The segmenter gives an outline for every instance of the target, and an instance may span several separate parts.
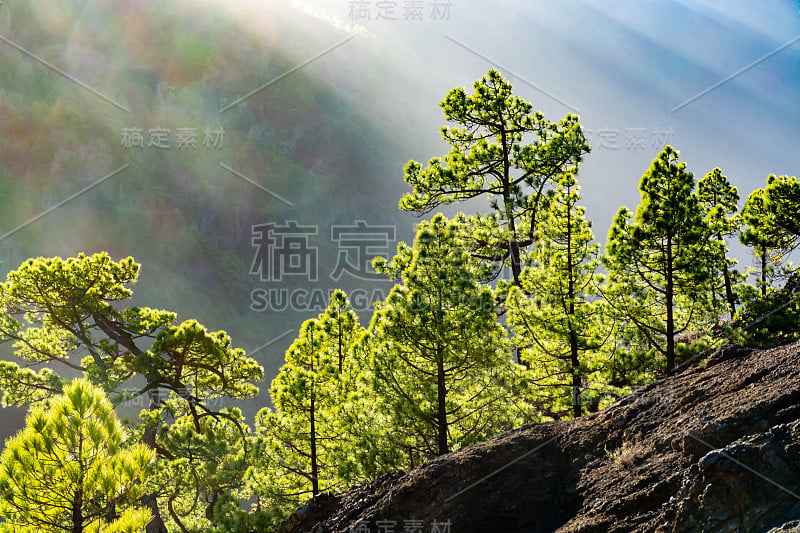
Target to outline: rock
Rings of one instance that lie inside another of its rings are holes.
[[[800,533],[800,520],[795,520],[785,524],[778,528],[773,528],[766,533]]]
[[[618,402],[603,411],[574,420],[529,425],[436,459],[412,471],[392,473],[298,512],[282,533],[347,532],[357,523],[367,524],[361,531],[403,531],[405,527],[422,524],[422,532],[470,533],[492,531],[537,533],[644,532],[800,532],[800,345],[795,344],[764,351],[729,346],[700,366],[689,367]]]

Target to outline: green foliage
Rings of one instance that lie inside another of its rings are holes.
[[[797,279],[796,274],[783,289],[772,291],[765,296],[755,297],[747,302],[744,310],[733,324],[739,329],[739,337],[738,342],[757,348],[770,348],[800,341],[800,295],[797,291]]]
[[[596,271],[599,264],[598,253],[599,245],[593,242],[594,238],[579,201],[579,189],[573,176],[567,174],[560,178],[550,201],[532,256],[532,265],[524,270],[521,279],[521,288],[513,287],[506,301],[508,323],[514,327],[515,335],[514,342],[523,349],[528,369],[527,375],[535,387],[541,411],[554,418],[562,418],[569,410],[576,418],[584,412],[583,397],[596,391],[599,385],[588,381],[588,374],[596,370],[601,361],[596,360],[605,339],[600,320],[602,315],[596,303],[600,278]]]
[[[228,494],[223,494],[215,505],[213,527],[207,530],[213,533],[252,533],[268,531],[276,531],[281,524],[288,516],[288,512],[281,506],[275,506],[264,508],[257,504],[251,509],[242,509],[240,500]]]
[[[47,532],[97,531],[107,533],[141,530],[152,518],[149,510],[136,507],[135,500],[140,493],[155,453],[142,444],[129,444],[109,401],[102,391],[81,378],[66,385],[63,396],[54,397],[47,405],[34,407],[26,418],[26,427],[7,442],[0,461],[0,515],[6,521],[0,525],[0,531],[14,532],[24,530]]]
[[[707,313],[708,285],[713,276],[713,259],[719,253],[718,244],[709,240],[709,231],[694,193],[694,177],[678,159],[678,152],[667,145],[640,180],[641,201],[633,218],[626,206],[619,210],[609,231],[605,261],[609,274],[605,295],[619,317],[633,325],[649,346],[666,358],[666,370],[669,374],[675,367],[675,336],[698,326]]]
[[[753,248],[754,254],[760,261],[760,289],[762,297],[766,297],[772,281],[786,275],[780,265],[785,256],[796,247],[798,236],[798,227],[795,220],[798,202],[800,202],[799,187],[795,177],[769,175],[767,179],[767,186],[762,189],[757,189],[750,194],[742,210],[743,230],[740,235],[740,242]]]
[[[239,409],[221,409],[215,412],[204,412],[195,417],[187,401],[173,394],[161,410],[161,418],[174,419],[170,425],[164,424],[158,433],[156,445],[163,459],[156,464],[150,480],[146,487],[149,494],[156,494],[160,500],[166,502],[167,526],[179,527],[181,531],[206,532],[215,524],[217,503],[224,497],[234,502],[243,489],[242,477],[253,460],[250,430]]]
[[[28,368],[20,368],[18,364],[7,361],[0,361],[0,386],[3,390],[2,401],[3,406],[27,404],[43,400],[59,392],[62,386],[60,379],[57,374],[48,368],[42,368],[38,373]]]
[[[735,316],[737,299],[736,294],[738,285],[742,283],[743,278],[733,267],[737,262],[727,257],[729,249],[725,239],[737,233],[741,225],[741,218],[738,212],[738,203],[739,197],[738,190],[730,184],[719,168],[715,168],[698,182],[696,195],[702,212],[704,221],[716,246],[716,253],[712,253],[713,264],[716,270],[713,276],[721,282],[712,287],[712,302],[716,316],[724,315],[720,301],[724,299],[729,309],[729,315],[731,319]],[[724,290],[724,296],[718,296]]]
[[[239,412],[212,407],[221,397],[248,398],[259,392],[253,382],[263,378],[263,369],[240,349],[233,347],[226,332],[210,332],[193,319],[175,325],[176,313],[154,309],[123,306],[132,293],[128,286],[136,281],[140,267],[130,257],[115,263],[106,253],[68,258],[31,259],[12,272],[0,287],[0,304],[5,312],[0,317],[0,333],[4,340],[12,341],[17,357],[30,364],[52,367],[58,365],[78,372],[109,393],[118,402],[146,395],[150,401],[149,411],[142,411],[142,424],[135,429],[141,441],[159,454],[156,472],[164,480],[148,495],[161,497],[173,522],[195,523],[195,531],[205,530],[213,516],[213,507],[219,496],[240,486],[246,466],[243,447],[248,432]],[[41,401],[59,392],[60,380],[56,371],[45,367],[37,373],[12,361],[0,365],[0,386],[5,404]],[[157,515],[159,506],[152,504],[149,508]],[[173,424],[161,423],[165,414]],[[205,506],[195,503],[205,498]],[[215,464],[214,472],[205,470]]]
[[[743,229],[739,235],[739,239],[743,245],[753,247],[753,253],[760,263],[759,287],[762,297],[766,296],[769,287],[776,274],[776,266],[780,265],[781,260],[791,246],[789,236],[776,222],[776,207],[771,204],[766,189],[757,189],[748,196],[742,211],[742,217]]]
[[[443,454],[455,448],[483,440],[493,433],[512,426],[514,413],[510,408],[510,394],[514,370],[508,360],[504,329],[497,323],[492,290],[478,283],[467,252],[459,246],[455,236],[459,226],[438,213],[431,221],[420,223],[413,248],[401,243],[393,260],[376,259],[374,265],[377,270],[402,281],[377,308],[369,328],[373,353],[372,368],[375,392],[389,414],[391,441],[407,455],[409,464]]]
[[[356,381],[367,360],[357,348],[364,333],[344,293],[336,290],[327,309],[316,318],[304,321],[298,337],[286,352],[286,362],[272,383],[270,391],[275,409],[264,408],[256,418],[257,450],[260,466],[251,472],[251,484],[253,492],[285,506],[298,505],[300,498],[341,487],[342,481],[353,478],[348,473],[348,456],[352,444],[347,426],[340,415],[341,405],[354,402],[351,397],[356,391]]]
[[[512,95],[512,86],[493,68],[481,80],[474,83],[475,93],[469,97],[463,88],[452,89],[440,104],[447,121],[456,125],[441,128],[443,138],[453,148],[444,157],[431,159],[426,167],[415,161],[409,161],[405,168],[405,180],[413,189],[400,200],[400,208],[422,214],[427,213],[441,205],[483,197],[491,201],[491,214],[472,217],[470,231],[465,241],[474,255],[500,268],[510,266],[517,284],[523,263],[523,251],[532,244],[545,189],[549,182],[567,172],[573,172],[584,154],[589,150],[576,115],[568,115],[558,123],[550,122],[528,102]]]
[[[125,286],[136,282],[139,266],[130,257],[116,263],[105,253],[88,256],[82,254],[73,258],[41,258],[28,260],[18,269],[9,273],[7,281],[0,286],[0,301],[5,312],[0,318],[0,332],[5,340],[14,341],[15,355],[26,361],[36,363],[59,363],[71,369],[82,371],[110,392],[135,375],[144,377],[148,384],[137,393],[142,394],[160,387],[186,397],[209,399],[224,395],[237,398],[252,397],[258,390],[251,382],[263,378],[263,369],[240,349],[232,348],[229,336],[223,332],[209,332],[193,319],[175,325],[176,314],[167,311],[134,307],[120,308],[122,302],[131,296],[131,290]],[[0,386],[7,396],[6,403],[16,402],[12,396],[29,389],[31,380],[38,379],[42,389],[55,389],[52,375],[44,374],[34,378],[21,369],[15,373],[12,367],[6,367]],[[73,358],[81,350],[88,350],[89,356],[79,362]],[[147,350],[140,348],[137,342],[151,345]]]
[[[77,364],[69,359],[69,355],[83,345],[88,348],[103,387],[109,389],[114,378],[108,374],[107,368],[116,355],[111,343],[95,340],[92,329],[98,330],[101,326],[87,327],[87,322],[97,316],[106,316],[111,320],[120,320],[120,315],[112,304],[130,297],[132,292],[125,285],[135,282],[139,269],[131,257],[116,263],[105,253],[88,256],[82,254],[74,258],[30,259],[8,274],[7,281],[0,286],[0,302],[5,312],[0,318],[0,334],[4,340],[12,340],[16,355],[27,362],[38,363],[58,362],[69,367],[78,368]],[[13,376],[10,380],[0,383],[5,395],[19,395],[21,391],[15,386]],[[7,404],[13,400],[4,396]]]
[[[161,380],[161,386],[185,397],[189,394],[195,398],[211,399],[225,395],[235,398],[246,398],[254,396],[259,390],[251,382],[262,379],[264,370],[252,359],[246,357],[243,349],[232,347],[230,337],[223,331],[209,332],[195,320],[188,320],[176,326],[172,325],[163,328],[158,334],[150,350],[143,353],[143,358],[137,362],[137,371],[150,377],[151,383]]]
[[[767,179],[767,185],[765,192],[767,199],[767,203],[774,215],[771,221],[774,231],[780,230],[784,236],[783,245],[787,251],[795,248],[800,240],[800,215],[797,208],[800,203],[800,184],[796,177],[770,175]]]

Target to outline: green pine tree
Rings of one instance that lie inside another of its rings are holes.
[[[800,214],[797,208],[800,203],[800,182],[796,177],[784,175],[778,176],[770,175],[767,179],[766,193],[768,204],[773,209],[773,217],[771,221],[775,230],[780,230],[784,237],[783,246],[787,252],[796,248],[800,242]]]
[[[703,214],[704,220],[710,231],[711,245],[716,245],[716,250],[713,254],[716,259],[717,270],[722,276],[722,283],[721,288],[717,283],[712,289],[712,296],[715,309],[718,309],[718,292],[720,288],[724,290],[724,301],[727,303],[731,319],[735,316],[737,298],[734,289],[740,277],[732,267],[736,264],[735,260],[728,258],[729,249],[725,239],[739,232],[740,224],[740,218],[738,214],[738,205],[739,197],[738,190],[730,184],[719,168],[715,168],[698,182],[696,194]]]
[[[517,285],[525,262],[524,253],[534,242],[534,232],[540,221],[545,188],[562,174],[575,171],[583,155],[589,150],[576,115],[569,114],[558,123],[550,122],[528,102],[512,95],[512,86],[495,70],[490,70],[481,80],[474,83],[475,94],[469,96],[463,88],[452,89],[440,104],[446,120],[455,126],[441,128],[442,136],[451,147],[450,152],[441,158],[432,158],[426,167],[412,160],[405,166],[405,180],[413,189],[400,200],[400,208],[420,214],[428,213],[440,205],[480,198],[491,200],[490,214],[471,216],[463,236],[472,253],[494,267],[496,275],[502,267],[510,266],[514,280]]]
[[[740,314],[739,322],[743,327],[743,342],[755,347],[766,348],[796,342],[800,335],[797,327],[800,308],[796,296],[797,285],[796,268],[784,258],[795,249],[799,241],[797,219],[797,203],[800,199],[800,185],[795,177],[769,175],[765,188],[755,190],[749,195],[742,212],[743,228],[740,234],[740,242],[753,248],[754,253],[760,264],[758,290],[748,286],[751,290],[744,293],[745,310]],[[786,278],[785,289],[772,287],[775,281]]]
[[[760,279],[759,286],[762,298],[767,296],[770,279],[773,275],[775,266],[780,264],[784,256],[792,248],[791,237],[777,221],[778,206],[772,204],[770,197],[766,189],[756,189],[748,197],[742,210],[742,230],[739,237],[742,244],[753,248],[753,253],[760,263],[759,274]],[[775,177],[771,175],[768,180]]]
[[[401,243],[394,258],[390,261],[380,258],[374,261],[375,269],[401,282],[377,308],[369,328],[373,359],[370,366],[374,379],[374,387],[390,419],[390,432],[395,446],[406,453],[408,465],[446,453],[457,447],[479,441],[514,424],[509,402],[511,365],[505,356],[505,330],[497,323],[492,290],[478,283],[469,253],[459,246],[456,236],[460,223],[449,221],[439,213],[431,221],[420,223],[413,247]]]
[[[708,245],[708,232],[694,189],[694,177],[679,160],[677,151],[667,145],[640,180],[641,204],[637,207],[634,218],[626,207],[619,209],[608,235],[605,263],[609,271],[609,284],[605,292],[609,302],[624,320],[629,321],[647,341],[648,345],[666,358],[666,372],[671,373],[675,367],[676,351],[675,336],[698,325],[697,317],[705,315],[707,304],[707,285],[712,273],[710,267],[713,263]]]
[[[314,496],[342,485],[344,472],[347,468],[343,460],[349,453],[350,442],[346,426],[340,419],[339,408],[354,389],[356,376],[366,361],[357,357],[357,347],[364,332],[344,292],[334,291],[328,308],[319,317],[303,322],[299,335],[287,351],[285,363],[272,383],[270,391],[274,407],[262,409],[257,416],[256,431],[261,437],[258,442],[261,467],[252,473],[252,483],[255,489],[283,505],[295,505],[305,496]]]
[[[0,526],[0,531],[17,533],[21,531],[83,533],[139,532],[152,520],[151,511],[136,504],[155,453],[141,443],[130,445],[111,404],[103,392],[84,379],[78,379],[66,386],[62,395],[54,397],[45,405],[35,406],[27,416],[25,428],[8,440],[0,460],[0,515],[4,521]]]
[[[572,174],[565,174],[559,181],[547,210],[532,257],[532,266],[524,270],[521,279],[521,289],[534,297],[528,299],[516,287],[510,292],[506,305],[509,323],[515,327],[515,341],[523,347],[532,378],[547,400],[546,413],[559,418],[559,405],[565,404],[571,408],[573,416],[578,417],[583,413],[582,396],[585,388],[589,387],[587,376],[590,372],[589,359],[595,357],[603,343],[598,321],[599,313],[594,301],[598,297],[597,286],[600,280],[596,271],[599,264],[598,249],[583,207],[579,206],[579,188]],[[566,402],[560,401],[565,390],[569,391]]]

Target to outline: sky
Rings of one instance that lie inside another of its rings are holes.
[[[665,143],[674,146],[698,179],[717,166],[740,189],[741,202],[771,174],[797,175],[800,111],[800,5],[794,0],[764,0],[757,3],[741,0],[626,0],[612,1],[578,0],[303,0],[184,0],[171,5],[170,10],[189,9],[185,22],[202,32],[230,32],[232,25],[266,45],[277,40],[295,66],[281,83],[291,82],[293,72],[302,69],[382,121],[393,135],[414,141],[401,143],[398,161],[425,161],[448,151],[438,133],[444,121],[438,104],[452,87],[468,88],[494,66],[513,84],[515,92],[555,122],[568,113],[578,113],[593,150],[583,161],[579,177],[583,198],[598,241],[603,242],[614,214],[622,204],[634,208],[639,202],[638,181]],[[150,47],[135,16],[136,10],[158,12],[132,2],[119,4],[88,0],[79,10],[38,9],[43,28],[71,35],[63,54],[65,70],[92,85],[100,84],[122,49],[104,55],[103,47],[85,40],[86,34],[100,35],[101,42],[114,43],[114,32],[125,33],[133,48],[124,52],[144,64],[176,54]],[[203,75],[222,84],[245,76],[234,63],[221,63]],[[403,194],[401,162],[394,176],[380,177],[378,185]],[[174,80],[192,74],[192,66],[168,63]],[[0,7],[0,35],[10,29],[9,9]],[[182,58],[193,58],[192,50],[199,42],[179,43]],[[190,13],[219,13],[217,26]],[[735,254],[748,263],[746,251],[734,245]],[[28,61],[29,71],[42,68]]]
[[[613,215],[621,205],[638,206],[637,182],[664,144],[672,144],[698,179],[717,166],[740,191],[741,205],[751,191],[763,185],[768,174],[797,174],[800,139],[800,9],[795,1],[638,0],[602,2],[589,0],[527,1],[420,1],[421,16],[413,17],[410,2],[319,0],[293,4],[358,36],[350,46],[368,45],[391,69],[397,78],[385,80],[388,92],[402,91],[408,77],[424,81],[424,87],[412,86],[419,135],[431,138],[431,152],[412,157],[422,161],[445,152],[435,139],[443,120],[438,104],[449,89],[459,86],[468,88],[491,67],[498,68],[512,82],[516,94],[532,102],[549,120],[558,120],[567,113],[577,113],[589,135],[593,152],[585,158],[579,177],[583,198],[599,241],[603,241]],[[738,256],[747,254],[736,246]]]

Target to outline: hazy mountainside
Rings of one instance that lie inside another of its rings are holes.
[[[154,5],[124,2],[86,2],[74,0],[54,6],[5,1],[0,8],[9,30],[3,36],[25,51],[0,42],[0,262],[3,275],[29,257],[108,251],[115,259],[131,255],[144,266],[135,297],[139,305],[175,310],[183,317],[195,317],[212,329],[225,328],[237,344],[251,350],[297,327],[303,319],[321,312],[296,306],[280,312],[251,309],[251,291],[272,285],[251,271],[256,251],[251,229],[254,225],[292,221],[317,229],[307,244],[317,250],[318,276],[313,288],[364,286],[364,281],[345,275],[337,282],[329,278],[339,252],[330,235],[332,225],[376,224],[398,226],[394,239],[407,238],[412,220],[396,213],[403,166],[417,140],[387,126],[385,112],[373,109],[370,94],[381,73],[357,41],[349,42],[284,77],[276,78],[346,38],[347,34],[293,9],[261,5],[255,17],[240,6],[185,2]],[[288,338],[274,350],[257,355],[271,377],[281,360]],[[283,280],[282,288],[309,287],[308,275]],[[91,88],[94,93],[45,67],[45,62]],[[180,131],[194,136],[194,145],[179,142]],[[135,129],[142,133],[142,145],[129,140]],[[371,74],[357,78],[359,67]]]
[[[360,521],[373,531],[380,524],[396,524],[397,529],[415,519],[428,531],[448,531],[460,533],[490,531],[520,532],[731,532],[800,531],[800,343],[767,350],[753,350],[731,345],[711,356],[702,364],[642,388],[603,411],[568,421],[529,425],[486,442],[443,456],[413,471],[392,473],[366,485],[336,496],[322,495],[296,512],[280,532],[345,532]]]

